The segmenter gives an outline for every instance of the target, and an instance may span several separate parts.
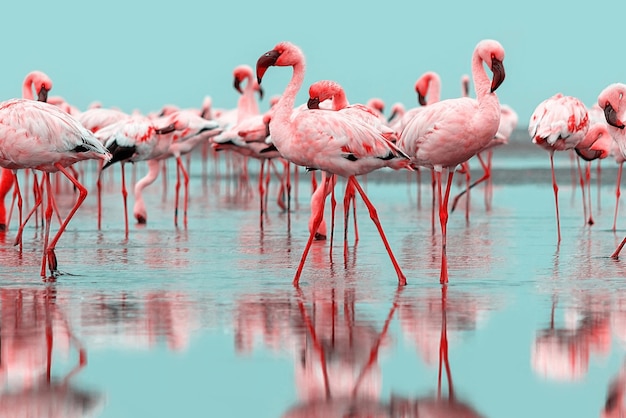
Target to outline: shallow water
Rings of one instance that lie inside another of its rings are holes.
[[[492,206],[486,211],[483,186],[472,190],[469,222],[462,200],[448,223],[449,286],[439,285],[440,255],[439,223],[431,223],[429,174],[423,175],[420,196],[412,173],[390,171],[368,175],[362,182],[378,211],[388,240],[410,284],[398,289],[395,271],[361,200],[357,200],[359,241],[355,244],[353,223],[349,224],[347,255],[343,250],[342,181],[337,185],[338,201],[332,262],[329,256],[329,242],[314,242],[297,289],[291,283],[308,235],[310,176],[301,172],[289,216],[275,204],[276,186],[271,184],[269,206],[261,231],[254,161],[249,165],[252,176],[248,189],[242,188],[221,157],[218,169],[212,159],[204,172],[199,155],[193,156],[188,227],[173,226],[174,164],[169,164],[167,187],[159,180],[146,191],[149,216],[147,226],[131,224],[129,238],[125,240],[118,166],[105,176],[103,223],[98,231],[93,166],[85,165],[84,181],[91,192],[56,248],[60,274],[53,282],[40,279],[42,229],[31,222],[25,232],[22,253],[14,246],[15,216],[0,245],[0,383],[0,415],[132,417],[209,416],[300,417],[370,414],[378,416],[476,416],[495,417],[602,416],[605,406],[620,413],[626,380],[626,265],[609,257],[626,232],[624,216],[618,218],[618,232],[612,232],[616,167],[614,161],[603,162],[599,208],[593,164],[593,227],[584,224],[580,190],[571,180],[569,156],[557,155],[563,241],[558,247],[548,154],[522,142],[495,151]],[[57,203],[68,209],[74,194],[65,188]],[[141,176],[146,167],[137,163],[135,176]],[[473,176],[480,171],[472,160]]]

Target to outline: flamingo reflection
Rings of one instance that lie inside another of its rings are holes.
[[[71,379],[87,365],[86,351],[79,340],[75,337],[65,316],[56,301],[57,296],[54,287],[45,289],[0,289],[0,416],[23,417],[32,416],[61,417],[65,418],[91,416],[103,407],[103,396],[98,393],[75,388],[71,383]],[[57,351],[66,356],[70,355],[71,346],[77,351],[76,365],[70,370],[63,373],[63,377],[54,377],[52,363]]]
[[[382,372],[378,357],[393,346],[389,331],[390,326],[398,311],[417,303],[412,300],[401,300],[403,286],[397,289],[381,323],[365,318],[357,305],[357,294],[354,288],[332,286],[313,290],[306,294],[299,288],[292,293],[254,295],[240,299],[235,320],[235,343],[238,352],[247,354],[255,348],[255,343],[261,341],[276,351],[287,349],[293,357],[298,402],[284,413],[282,417],[343,417],[347,416],[406,417],[428,416],[435,417],[480,417],[472,408],[455,397],[448,355],[447,328],[447,286],[442,287],[440,311],[442,321],[438,337],[440,368],[437,396],[410,398],[393,395],[387,400],[382,397]],[[445,395],[444,383],[447,379],[448,385]],[[404,319],[410,323],[411,316]]]
[[[558,326],[555,317],[558,299],[555,295],[552,302],[550,319],[548,327],[539,330],[536,337],[531,358],[531,363],[535,372],[546,378],[565,381],[576,381],[584,377],[588,371],[591,354],[607,354],[610,350],[611,340],[610,317],[606,301],[609,298],[588,297],[580,302],[581,309],[566,309],[564,325]]]

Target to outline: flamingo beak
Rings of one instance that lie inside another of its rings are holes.
[[[491,92],[493,92],[501,85],[505,78],[505,72],[504,67],[502,62],[496,58],[492,58],[492,64],[491,69],[493,73],[493,76],[491,88]]]
[[[241,86],[241,79],[240,79],[237,77],[235,77],[234,80],[234,84],[233,84],[235,89],[241,94],[243,94],[243,92]]]
[[[262,100],[263,98],[264,92],[260,85],[258,88],[259,100]]]
[[[45,102],[47,102],[48,94],[49,90],[42,86],[39,92],[38,93],[38,101]]]
[[[620,129],[624,129],[625,126],[624,123],[619,120],[616,112],[609,102],[607,103],[604,109],[605,118],[606,118],[608,124],[612,126],[616,127]]]
[[[319,97],[313,97],[308,99],[307,105],[308,109],[319,109],[319,105],[320,101],[319,102]]]
[[[422,94],[422,93],[418,91],[418,101],[421,106],[426,106],[427,104],[426,96]]]
[[[259,84],[261,84],[262,79],[268,67],[275,65],[277,60],[281,53],[275,50],[267,52],[260,57],[257,61],[256,68],[257,79]]]

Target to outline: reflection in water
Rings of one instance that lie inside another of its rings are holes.
[[[435,417],[480,417],[470,406],[456,399],[452,381],[452,373],[448,358],[448,324],[454,329],[472,329],[471,321],[453,311],[452,321],[448,316],[447,286],[443,286],[438,300],[431,299],[430,312],[437,310],[439,329],[434,341],[438,344],[439,375],[436,395],[431,397],[406,398],[394,395],[388,400],[382,399],[382,372],[378,361],[379,353],[392,347],[392,340],[387,332],[397,312],[401,310],[411,313],[418,312],[417,304],[430,305],[423,301],[411,299],[401,300],[403,288],[398,288],[380,325],[358,310],[355,288],[334,286],[329,288],[311,289],[307,295],[301,288],[294,290],[295,294],[265,294],[243,297],[238,304],[235,317],[235,345],[238,353],[250,353],[258,340],[276,351],[287,346],[294,359],[295,381],[299,402],[287,410],[283,417],[343,417],[347,416],[408,417],[428,416]],[[419,330],[419,325],[412,323],[422,319],[420,315],[403,315],[402,321],[410,330]],[[460,298],[452,304],[461,312],[470,312],[469,308],[463,306]],[[442,386],[447,380],[447,392]]]
[[[73,333],[61,309],[57,304],[55,288],[49,287],[45,289],[0,289],[0,381],[1,385],[0,400],[0,416],[31,417],[61,417],[66,418],[91,416],[102,408],[104,398],[101,394],[77,389],[71,385],[71,378],[83,369],[87,363],[86,351]],[[59,349],[67,356],[72,348],[78,352],[77,364],[70,370],[57,377],[52,374],[55,349]]]
[[[588,370],[591,354],[606,354],[610,349],[611,342],[610,313],[610,304],[607,297],[601,297],[589,295],[575,305],[580,308],[566,310],[564,325],[560,326],[556,324],[555,314],[557,306],[557,297],[553,297],[549,326],[537,332],[531,359],[531,363],[535,372],[547,378],[566,381],[579,380],[585,376]]]

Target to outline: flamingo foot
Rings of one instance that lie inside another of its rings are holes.
[[[323,241],[327,239],[327,236],[318,232],[316,232],[314,238],[314,240],[319,241]]]
[[[53,275],[57,272],[58,266],[57,259],[55,254],[54,249],[49,249],[48,252],[47,256],[48,260],[48,266],[50,270],[50,271]]]

